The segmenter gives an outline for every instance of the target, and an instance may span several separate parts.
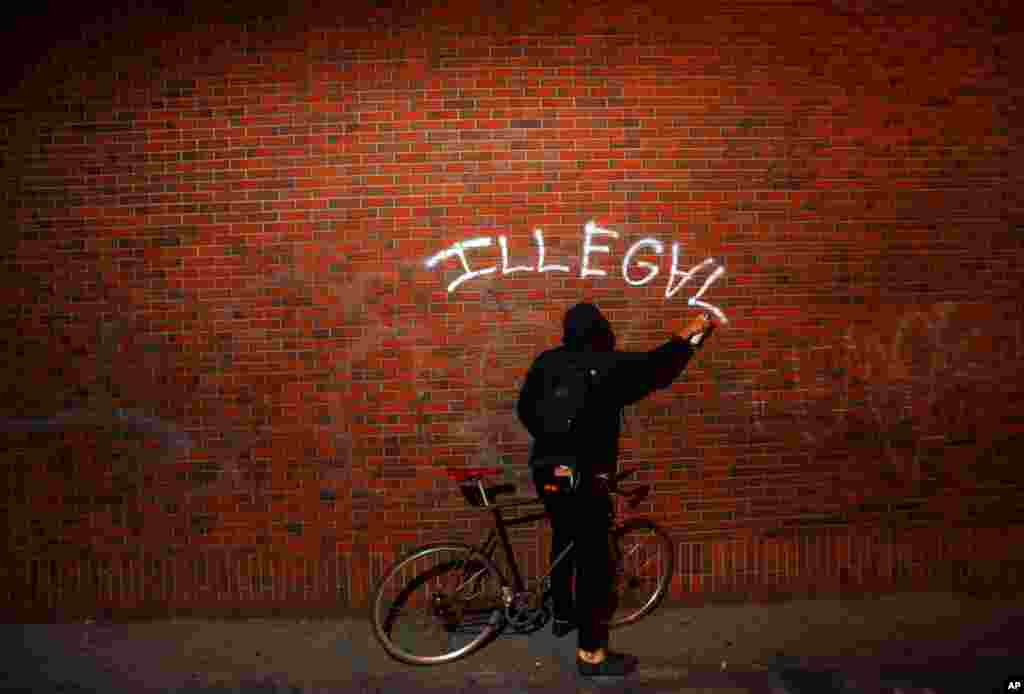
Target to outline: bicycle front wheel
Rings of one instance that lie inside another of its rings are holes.
[[[614,610],[608,623],[609,628],[615,628],[636,622],[653,611],[667,593],[673,569],[673,545],[667,534],[651,521],[644,519],[634,519],[614,528],[611,535],[614,570]]]
[[[481,646],[496,634],[503,625],[502,579],[498,570],[489,559],[468,545],[457,543],[437,543],[414,550],[391,567],[379,582],[371,600],[371,620],[375,636],[387,653],[397,660],[414,665],[431,665],[449,662],[467,655]]]

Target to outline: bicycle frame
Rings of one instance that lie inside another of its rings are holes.
[[[547,512],[516,513],[511,519],[504,516],[505,509],[543,502],[541,497],[496,504],[488,497],[500,490],[484,488],[483,474],[494,475],[501,471],[488,469],[457,479],[471,507],[492,514],[493,520],[483,541],[469,544],[464,541],[434,542],[412,550],[388,569],[374,588],[370,609],[374,635],[388,653],[397,660],[414,665],[438,664],[458,659],[481,647],[508,625],[522,633],[532,633],[550,618],[550,607],[544,599],[554,571],[576,547],[571,541],[550,563],[546,573],[528,587],[520,570],[507,527],[548,519]],[[617,502],[612,506],[610,548],[615,554],[616,570],[613,593],[630,598],[623,611],[607,619],[609,629],[635,622],[651,612],[666,593],[673,562],[673,548],[669,537],[650,520],[642,518],[619,519],[620,509]],[[439,627],[452,634],[462,626],[471,627],[475,635],[466,645],[434,643],[435,630]],[[657,565],[646,559],[634,570],[620,560],[635,537],[635,552],[651,543]],[[609,492],[632,501],[647,493],[649,486],[625,492],[615,484],[632,471],[611,478],[601,475]],[[500,545],[506,556],[508,569],[501,568],[496,553]],[[416,639],[417,623],[427,640],[423,642]],[[424,603],[411,596],[422,588]],[[428,583],[435,578],[445,579],[444,585]],[[472,622],[486,615],[486,625]],[[403,631],[406,616],[412,625]],[[455,550],[454,564],[449,552]]]
[[[515,592],[520,593],[526,591],[526,586],[523,580],[507,535],[506,525],[513,525],[526,521],[521,519],[511,522],[496,519],[496,527],[491,528],[484,542],[477,549],[490,559],[499,542],[500,542],[508,562],[512,577]],[[538,579],[538,586],[542,586],[556,568],[573,549],[575,542],[570,542],[568,546],[564,549],[550,566],[547,572]],[[495,515],[500,518],[500,512],[494,511]]]
[[[503,509],[542,503],[540,498],[502,504],[491,504],[481,479],[476,479],[476,486],[483,504],[478,509],[490,512],[494,518],[493,525],[489,530],[485,539],[476,549],[490,560],[499,542],[506,556],[512,576],[513,586],[515,593],[521,593],[527,590],[514,555],[507,531],[507,526],[527,523],[546,518],[548,513],[530,515],[510,521],[506,520],[501,513]],[[542,590],[545,583],[555,569],[574,548],[575,543],[571,542],[553,561],[544,575],[537,580],[537,590]],[[623,493],[611,486],[610,492],[621,495]],[[626,477],[632,471],[621,474]],[[615,515],[615,506],[613,506],[613,515]]]
[[[507,531],[507,527],[541,520],[547,517],[546,512],[527,515],[510,521],[502,515],[502,510],[519,506],[533,505],[542,503],[539,498],[501,504],[495,504],[491,502],[481,479],[476,479],[476,487],[483,505],[476,507],[483,512],[490,512],[493,517],[493,522],[484,541],[474,548],[491,560],[499,544],[504,552],[511,575],[514,591],[519,594],[527,589],[516,560]],[[540,586],[554,567],[554,563],[545,576],[540,579]],[[557,559],[562,560],[566,552]]]

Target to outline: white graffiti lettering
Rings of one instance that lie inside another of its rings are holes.
[[[465,254],[465,249],[487,247],[492,243],[491,237],[480,237],[454,243],[451,247],[436,254],[426,261],[426,267],[432,268],[440,262],[454,255],[458,256],[464,269],[464,273],[449,284],[447,290],[449,294],[462,283],[476,277],[493,273],[498,269],[494,266],[475,271],[471,270]]]
[[[502,274],[505,275],[512,274],[516,272],[520,272],[533,271],[533,266],[519,266],[509,267],[508,262],[508,246],[506,236],[500,234],[499,239],[499,244],[501,249],[502,259]]]
[[[664,296],[668,300],[704,270],[710,271],[698,291],[688,299],[687,304],[711,313],[722,323],[729,322],[720,308],[702,299],[711,286],[725,274],[725,268],[710,256],[686,271],[680,270],[680,244],[675,241],[672,245],[671,260]],[[466,250],[491,247],[493,237],[483,236],[454,243],[426,260],[426,267],[432,269],[448,258],[457,257],[461,264],[463,272],[447,285],[448,294],[468,280],[497,272],[498,264],[477,270],[471,269]],[[621,262],[622,279],[631,286],[644,286],[653,281],[660,273],[661,268],[654,262],[635,259],[642,249],[651,249],[656,256],[663,256],[665,249],[664,244],[656,238],[645,238],[631,244]],[[537,255],[537,264],[510,265],[509,241],[506,235],[498,235],[501,259],[500,266],[502,275],[526,272],[571,272],[570,266],[562,264],[546,264],[546,249],[542,230],[538,228],[532,231]],[[611,254],[611,246],[594,242],[601,236],[612,240],[620,238],[618,232],[600,227],[591,221],[584,226],[580,265],[580,278],[608,276],[606,271],[592,266],[592,254],[600,253]],[[631,267],[641,268],[644,272],[643,277],[635,278],[630,273]]]
[[[610,247],[602,245],[596,245],[592,243],[594,236],[599,235],[611,236],[613,238],[618,238],[618,233],[598,227],[593,222],[589,222],[585,225],[584,232],[584,239],[581,264],[581,270],[580,277],[583,278],[590,276],[605,276],[606,272],[603,270],[589,268],[590,253],[596,251],[606,253],[610,253]]]
[[[651,281],[659,272],[659,267],[652,263],[645,261],[637,261],[636,265],[647,269],[648,273],[640,280],[633,280],[629,278],[628,267],[634,255],[641,247],[648,246],[652,247],[657,255],[663,254],[663,245],[659,240],[649,238],[640,240],[631,246],[624,257],[622,265],[622,274],[625,281],[633,286],[641,286]]]
[[[678,270],[679,251],[679,243],[673,243],[672,248],[672,262],[670,270],[669,277],[665,292],[665,298],[670,298],[676,294],[698,271],[714,263],[713,258],[707,258],[699,264],[688,271],[684,273]],[[673,286],[673,282],[677,277],[681,278],[679,282]]]
[[[538,229],[534,229],[534,236],[538,249],[538,272],[545,273],[543,272],[555,271],[570,272],[570,267],[563,265],[555,265],[545,266],[544,262],[545,256],[545,249],[542,230]]]
[[[719,266],[715,270],[705,281],[699,292],[688,300],[688,305],[702,308],[711,312],[724,324],[728,321],[720,309],[712,305],[699,300],[707,289],[725,270],[723,266]]]

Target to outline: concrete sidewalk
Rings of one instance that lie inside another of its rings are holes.
[[[804,600],[763,605],[715,605],[697,608],[663,607],[645,620],[612,633],[612,647],[641,657],[640,670],[624,680],[599,684],[579,678],[574,668],[575,634],[555,640],[548,627],[530,636],[506,635],[457,663],[418,669],[391,660],[373,639],[368,621],[356,619],[308,620],[253,619],[236,621],[183,619],[148,622],[2,626],[6,679],[0,676],[3,691],[192,692],[555,692],[578,691],[803,694],[901,692],[1006,692],[1006,678],[1024,676],[1024,599],[990,601],[949,594],[903,594],[852,600]]]

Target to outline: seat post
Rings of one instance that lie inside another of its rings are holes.
[[[487,496],[485,488],[482,482],[482,478],[478,477],[476,481],[478,489],[480,493],[482,501],[484,506],[487,507],[491,505]]]
[[[500,506],[490,509],[494,519],[494,528],[492,532],[496,530],[497,535],[497,539],[501,544],[503,548],[516,592],[521,592],[525,590],[525,583],[515,560],[512,546],[502,514]]]

